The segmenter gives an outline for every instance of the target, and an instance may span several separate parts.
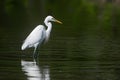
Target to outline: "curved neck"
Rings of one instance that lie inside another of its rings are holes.
[[[51,28],[52,30],[52,23],[47,21],[44,22],[47,27],[46,32],[46,38],[45,42],[47,42],[50,36]]]
[[[52,23],[50,22],[45,22],[45,24],[47,27],[47,28],[46,32],[49,33],[51,32],[52,27]]]

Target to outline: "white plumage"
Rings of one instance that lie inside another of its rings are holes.
[[[34,57],[38,57],[37,56],[36,52],[35,54],[36,50],[36,49],[38,46],[39,45],[44,41],[47,42],[49,38],[52,27],[51,21],[57,22],[60,23],[62,23],[51,16],[47,16],[44,21],[44,22],[47,27],[47,31],[43,25],[38,25],[28,36],[25,40],[23,44],[22,45],[21,50],[25,50],[27,48],[34,47],[35,48],[34,51],[34,55],[33,53]]]
[[[25,40],[23,44],[21,49],[23,50],[27,48],[33,47],[37,46],[35,45],[37,44],[41,41],[45,39],[45,36],[46,34],[44,26],[40,25],[38,25],[29,35]]]

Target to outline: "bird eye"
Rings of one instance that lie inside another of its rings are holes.
[[[55,18],[52,18],[52,21],[55,21]]]
[[[55,18],[52,18],[52,20],[55,20]]]

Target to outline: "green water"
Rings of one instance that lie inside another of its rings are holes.
[[[99,38],[98,40],[94,39],[83,41],[82,38],[68,37],[52,37],[49,42],[45,45],[42,46],[41,49],[38,50],[39,56],[38,61],[36,62],[33,61],[32,55],[33,49],[28,49],[24,51],[21,51],[20,49],[21,43],[16,41],[17,42],[9,42],[5,43],[4,40],[6,41],[8,39],[5,39],[2,41],[10,47],[3,48],[1,51],[0,58],[0,79],[3,80],[50,80],[76,80],[114,80],[119,79],[120,58],[120,53],[119,55],[120,48],[119,50],[120,46],[119,43],[115,42],[113,41],[115,40],[109,41],[105,41],[102,39],[100,40]]]

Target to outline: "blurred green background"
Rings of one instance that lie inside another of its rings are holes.
[[[60,34],[66,36],[77,36],[86,34],[103,36],[104,37],[111,37],[115,35],[119,35],[119,24],[120,18],[119,16],[120,10],[118,6],[119,6],[119,0],[113,0],[115,1],[109,0],[70,0],[72,1],[64,0],[58,0],[60,1],[52,0],[0,0],[0,27],[1,33],[10,32],[12,31],[16,33],[13,35],[20,35],[22,36],[27,33],[29,33],[25,31],[31,31],[32,28],[39,24],[43,24],[43,22],[44,18],[48,15],[51,15],[60,20],[63,22],[63,27],[61,28],[56,28],[55,33],[56,34]],[[21,35],[21,31],[22,32],[24,33]]]

